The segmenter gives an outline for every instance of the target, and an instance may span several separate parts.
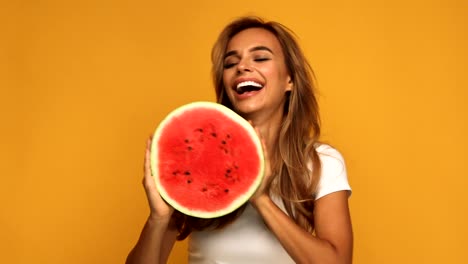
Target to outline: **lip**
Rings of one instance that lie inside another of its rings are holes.
[[[252,78],[238,78],[237,80],[236,78],[231,88],[235,91],[237,91],[237,85],[240,83],[248,81],[252,81],[262,85],[262,89],[265,85],[265,83],[264,82],[259,80],[260,79]]]

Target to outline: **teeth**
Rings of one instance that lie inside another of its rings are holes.
[[[238,90],[243,87],[248,86],[252,86],[262,88],[260,87],[264,87],[262,85],[253,81],[246,81],[239,83],[236,88]]]

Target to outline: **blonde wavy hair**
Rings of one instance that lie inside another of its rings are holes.
[[[309,232],[313,232],[314,228],[313,216],[315,195],[321,172],[321,163],[315,148],[320,136],[320,124],[319,109],[315,93],[316,88],[313,70],[304,55],[292,31],[280,23],[272,21],[266,21],[258,17],[249,16],[237,19],[226,26],[219,36],[212,49],[211,57],[212,61],[212,75],[218,103],[232,108],[223,83],[224,57],[229,42],[237,33],[250,28],[262,28],[274,34],[278,40],[284,53],[285,64],[294,86],[293,90],[286,94],[287,98],[284,108],[284,114],[278,137],[278,144],[275,145],[271,154],[273,179],[269,186],[271,194],[281,198],[288,213],[296,223]],[[244,211],[245,205],[231,214],[215,219],[200,219],[176,213],[174,217],[179,233],[178,239],[181,240],[188,236],[193,230],[202,230],[208,228],[220,228],[236,219]]]

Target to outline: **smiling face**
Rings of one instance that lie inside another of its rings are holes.
[[[234,110],[245,117],[261,113],[270,116],[283,113],[286,92],[292,90],[292,82],[285,65],[284,55],[280,44],[276,36],[266,29],[260,28],[249,28],[238,33],[229,41],[224,58],[223,82],[227,94],[234,108]]]

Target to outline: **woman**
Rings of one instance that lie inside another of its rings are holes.
[[[180,214],[162,200],[154,185],[149,167],[149,139],[146,151],[144,184],[151,212],[137,244],[128,257],[127,263],[165,263],[176,239],[182,240],[190,234],[189,263],[351,263],[353,238],[347,199],[351,191],[348,183],[343,159],[335,149],[318,141],[320,133],[318,106],[315,96],[312,71],[291,32],[279,23],[267,22],[255,17],[243,17],[229,24],[222,32],[212,50],[213,76],[218,102],[229,107],[251,122],[262,139],[267,160],[264,182],[247,204],[230,215],[216,219],[197,219]]]

